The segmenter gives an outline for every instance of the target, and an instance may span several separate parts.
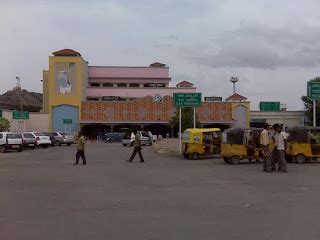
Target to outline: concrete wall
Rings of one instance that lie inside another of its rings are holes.
[[[177,93],[181,92],[188,93],[192,93],[196,92],[196,88],[87,88],[87,96],[93,96],[97,97],[104,96],[118,96],[126,98],[126,97],[131,98],[139,98],[144,97],[150,95],[150,96],[154,96],[159,93],[162,97],[167,96],[173,96],[173,93]]]
[[[169,78],[169,68],[167,67],[112,67],[102,66],[104,67],[89,66],[89,78],[143,78],[165,78],[163,79]]]
[[[10,131],[18,132],[29,131],[38,131],[40,132],[45,131],[49,131],[49,114],[47,113],[30,113],[29,115],[29,119],[24,121],[14,120],[12,118],[12,111],[8,110],[3,110],[3,117],[9,120],[11,127],[10,126]]]
[[[257,121],[261,121],[265,119],[267,123],[272,124],[270,125],[277,123],[283,124],[283,119],[284,121],[284,125],[289,127],[300,126],[304,126],[304,124],[307,120],[306,116],[304,111],[293,111],[277,112],[269,112],[251,111],[251,122]]]

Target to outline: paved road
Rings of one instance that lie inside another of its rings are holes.
[[[173,156],[157,154],[149,147],[144,148],[146,163],[125,163],[132,149],[113,144],[106,145],[97,143],[87,145],[88,166],[72,166],[75,146],[70,147],[66,146],[26,151],[19,153],[0,154],[0,239],[47,240],[118,239],[157,240],[172,239],[176,240],[197,239],[229,239],[260,239],[304,240],[320,239],[319,221],[320,217],[320,164],[289,165],[289,174],[276,173],[272,174],[262,173],[260,164],[242,164],[235,166],[225,165],[221,159],[189,161]]]

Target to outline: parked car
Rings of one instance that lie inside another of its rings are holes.
[[[63,142],[60,144],[67,144],[65,145],[69,146],[74,143],[75,143],[75,138],[72,134],[66,133],[61,133],[61,134],[63,137]]]
[[[0,132],[0,152],[4,153],[5,152],[8,150],[15,150],[21,152],[22,150],[22,138],[20,134],[9,132]]]
[[[33,134],[29,133],[22,133],[21,136],[22,136],[22,140],[23,146],[24,148],[28,148],[35,149],[36,145],[36,138]]]
[[[59,132],[51,132],[50,134],[54,136],[56,144],[55,142],[55,144],[59,146],[64,143],[63,135]]]
[[[124,136],[122,140],[122,145],[125,146],[133,146],[135,140],[135,136],[134,133],[130,132],[127,132]],[[139,131],[136,133],[141,135],[141,144],[144,145],[152,145],[152,141],[153,141],[151,137],[146,132],[142,131]]]
[[[105,135],[105,139],[104,139],[106,143],[113,142],[121,142],[125,134],[126,133],[120,132],[113,132],[111,133],[106,133]]]
[[[25,132],[27,133],[31,133],[36,139],[36,145],[39,146],[43,146],[41,147],[45,148],[51,145],[52,143],[49,136],[45,135],[44,133],[34,132]]]
[[[51,146],[55,146],[57,143],[55,136],[50,132],[44,132],[42,133],[46,135],[47,137],[48,135],[51,141],[50,147]]]

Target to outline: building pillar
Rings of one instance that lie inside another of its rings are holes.
[[[113,133],[113,127],[115,127],[111,124],[110,128],[110,132]]]

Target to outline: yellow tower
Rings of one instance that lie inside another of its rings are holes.
[[[81,54],[71,49],[65,49],[54,52],[52,56],[49,57],[49,70],[44,72],[43,76],[44,86],[43,92],[44,94],[44,111],[48,112],[50,116],[50,125],[51,131],[67,132],[74,133],[79,131],[79,119],[81,108],[81,102],[85,99],[88,76],[88,68],[87,63],[81,56]]]

